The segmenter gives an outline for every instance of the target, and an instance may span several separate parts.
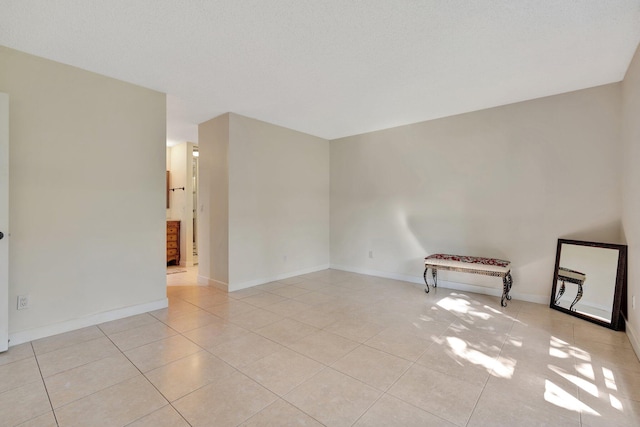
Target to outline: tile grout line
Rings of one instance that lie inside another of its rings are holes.
[[[399,379],[403,377],[406,373],[416,362],[412,362],[398,377],[394,382],[381,392],[380,396],[365,409],[352,424],[352,426],[356,424],[373,406],[385,396],[389,394],[387,393]],[[351,376],[340,371],[338,371],[352,378]],[[391,395],[390,396],[395,398],[395,396]],[[364,385],[366,383],[361,381]],[[403,402],[405,400],[399,399]],[[407,403],[409,402],[404,402]]]
[[[143,344],[132,347],[125,350],[121,349],[111,338],[109,335],[105,334],[105,335],[109,340],[120,352],[124,353],[125,351],[129,351],[137,349],[146,345],[158,342],[178,335],[182,335],[180,332],[174,329],[170,326],[160,320],[157,320],[176,334],[164,337],[163,337],[147,342]],[[133,328],[117,332],[116,334],[127,332],[139,328],[151,325],[153,324],[151,322],[150,324],[138,326]]]
[[[309,359],[321,364],[323,369],[321,369],[308,378],[307,378],[299,384],[296,385],[290,390],[285,394],[287,394],[294,390],[294,389],[298,387],[305,382],[315,377],[325,370],[330,369],[334,369],[331,366],[306,355],[303,354],[288,346],[278,342],[255,331],[247,330],[249,333],[253,333],[264,338],[289,350],[301,356]],[[277,399],[280,399],[289,404],[316,421],[323,425],[323,423],[318,420],[314,417],[295,405],[291,402],[273,390],[262,384],[261,384],[252,378],[248,376],[239,368],[235,367],[231,365],[237,371],[244,376],[253,382],[254,382],[259,386],[267,390],[277,396]],[[324,330],[326,328],[318,328],[312,325],[308,325],[318,329],[318,331],[316,331],[311,334],[307,335],[308,336],[314,333],[322,331],[326,332],[349,341],[352,341],[358,345],[340,357],[338,360],[343,357],[349,354],[359,347],[364,344],[350,339],[337,334],[332,333]],[[371,388],[376,389],[376,388],[365,383],[356,378],[350,376],[339,371],[336,371],[349,377]],[[287,319],[305,324],[306,323],[291,318],[292,314],[288,316],[283,316],[282,320]],[[245,422],[252,418],[263,410],[267,407],[271,405],[273,402],[263,408],[254,414],[246,420],[242,421]],[[268,354],[270,355],[266,355],[250,363],[257,362],[273,354],[273,353]],[[268,311],[267,307],[274,304],[266,304],[268,305],[261,307],[256,307],[259,309],[264,309]],[[276,321],[263,326],[261,327],[266,327],[274,324],[279,321]],[[290,300],[295,301],[293,298],[287,297],[282,297],[286,299],[284,301]],[[182,397],[185,397],[194,392],[198,390],[203,387],[201,387],[195,390]],[[370,407],[368,407],[360,416],[364,415],[368,411]],[[210,350],[205,348],[205,350],[214,356],[217,357],[216,355],[210,352]],[[229,323],[233,324],[243,329],[240,325],[235,324],[230,321]],[[384,390],[376,401],[384,395]],[[299,341],[307,337],[305,336],[300,339]],[[337,360],[332,362],[333,365]],[[279,304],[277,303],[273,303],[275,304]]]
[[[251,378],[234,366],[228,363],[214,354],[208,349],[202,346],[196,342],[192,340],[181,332],[176,331],[178,334],[200,348],[202,352],[203,351],[217,358],[222,362],[229,366],[235,371],[234,373],[238,373],[246,377],[260,386],[264,388],[275,395],[279,398],[281,397],[278,394],[270,390]],[[145,378],[167,401],[170,406],[191,426],[184,416],[173,404],[173,402],[169,401],[155,385],[147,378],[145,374],[141,372],[137,366],[136,367],[141,373]],[[213,383],[213,381],[196,388],[183,396],[179,397],[176,401],[184,398],[209,385]],[[192,356],[193,355],[188,355],[175,360],[171,362],[154,369],[158,369],[164,367],[179,360]],[[231,324],[235,326],[245,330],[250,333],[256,333],[246,329],[239,326],[226,321],[225,319],[220,319],[227,324]],[[261,409],[258,412],[247,419],[241,422],[245,422],[252,417],[270,405],[270,404]],[[159,319],[158,320],[163,323],[169,327],[170,326],[163,321]],[[177,297],[183,301],[187,300]],[[193,305],[200,308],[198,305],[192,304]],[[211,313],[210,314],[215,316],[215,314]],[[229,376],[233,375],[232,372]],[[191,330],[199,329],[195,328]]]
[[[59,426],[59,423],[57,419],[57,415],[54,409],[52,404],[51,399],[47,385],[41,370],[39,361],[37,355],[33,346],[32,342],[30,342],[30,345],[33,352],[35,361],[36,361],[43,385],[44,386],[48,401],[57,426]],[[36,417],[31,418],[35,420]],[[38,415],[39,416],[43,414]]]
[[[575,324],[571,323],[572,341],[571,345],[576,347]],[[575,354],[571,355],[573,362],[573,367],[577,372],[578,364],[577,358]],[[583,426],[583,412],[581,408],[578,415],[579,426]],[[576,397],[578,401],[582,402],[581,398],[580,387],[577,387]]]
[[[390,396],[396,398],[393,395],[388,393],[388,392],[406,373],[412,367],[417,365],[420,366],[425,366],[413,361],[409,360],[410,364],[406,369],[393,383],[384,390],[383,390],[381,395],[359,416],[355,423],[364,416],[371,408],[373,406],[386,394]],[[357,346],[349,351],[345,354],[341,356],[338,360],[352,353],[361,346],[365,346],[369,348],[372,348],[367,345],[365,340],[364,342],[355,341],[351,339],[338,334],[335,334],[326,330],[331,324],[318,329],[327,333],[343,338],[349,341],[353,341]],[[485,391],[488,381],[492,378],[490,376],[485,382],[479,394],[478,398],[475,403],[468,420],[467,419],[466,425],[469,425],[471,418],[478,406],[480,399]],[[503,352],[507,345],[509,335],[513,330],[517,320],[517,315],[515,320],[513,319],[509,330],[506,334],[507,339],[502,343],[500,350],[499,355]],[[275,341],[269,338],[259,334],[258,332],[247,330],[249,333],[253,333],[258,335],[264,338],[277,344],[282,345],[289,350],[299,354],[304,357],[314,360],[313,358],[300,353],[293,349]],[[208,349],[202,347],[185,336],[183,332],[176,331],[176,337],[180,336],[186,339],[190,342],[193,342],[196,346],[202,350],[206,351],[216,357],[219,357],[214,354]],[[314,374],[314,376],[321,372],[325,371],[327,367],[328,368],[335,369],[331,366],[335,365],[336,361],[334,361],[330,364],[325,364],[318,361],[323,367],[321,370]],[[431,414],[430,412],[423,409],[401,399],[398,399],[401,401],[412,406],[422,410]],[[398,357],[401,359],[406,360],[406,359],[378,349],[373,348],[375,350],[380,351],[391,356]],[[368,385],[368,384],[356,378],[355,378],[348,374],[343,374],[361,383]],[[579,326],[575,325],[572,325],[572,331],[575,342],[575,335],[576,331],[574,330]],[[290,316],[283,316],[283,319],[288,319],[300,322],[299,320],[291,318]],[[121,354],[122,354],[132,363],[130,359],[125,355],[123,350],[122,350],[116,346]],[[156,320],[164,324],[171,329],[173,329],[169,325],[165,323],[161,320],[156,318],[152,315]],[[248,375],[231,365],[231,367],[238,371],[246,377]],[[573,360],[573,366],[576,367],[577,358],[574,355]],[[46,384],[44,384],[50,403],[51,408],[52,406],[50,397],[47,389],[46,388]],[[582,416],[582,412],[579,412],[580,416],[579,421],[581,425],[583,422]],[[138,371],[146,378],[146,375],[134,364]],[[42,375],[42,371],[39,366],[40,372],[40,377],[44,383],[44,378]],[[295,300],[295,298],[283,297],[287,299],[283,300],[284,301]],[[167,339],[172,337],[166,337],[152,342],[156,342]],[[276,393],[273,393],[281,399],[290,404],[292,404],[285,400]],[[138,346],[126,351],[134,350],[142,346]],[[250,417],[249,419],[261,412],[264,408],[255,414]],[[261,384],[258,383],[262,387],[270,391],[272,391]],[[427,347],[422,353],[422,355],[429,350]],[[232,322],[228,322],[224,319],[221,319],[226,323],[234,324]],[[268,357],[268,355],[260,358],[257,360],[262,360],[263,358]],[[251,378],[248,378],[256,383],[258,382]],[[267,306],[258,308],[262,309],[266,309]],[[177,360],[179,360],[189,356],[184,356]],[[493,368],[490,373],[495,371],[496,368]],[[55,418],[55,410],[52,408],[54,416]],[[300,383],[294,387],[294,389],[300,385]],[[173,407],[170,401],[167,403]],[[318,328],[313,325],[309,325],[315,328]],[[188,303],[194,305],[198,307],[196,304]],[[240,329],[245,329],[239,326],[238,326]],[[369,386],[375,389],[377,387]],[[292,284],[288,286],[296,286]],[[108,339],[111,340],[110,337],[107,336]],[[186,302],[186,300],[179,299],[181,300]],[[215,314],[211,313],[212,315],[216,316]],[[314,307],[318,307],[315,304]],[[32,352],[33,350],[33,344],[32,347]],[[277,302],[273,304],[278,304]],[[304,321],[300,323],[305,323]],[[87,365],[84,364],[80,366]],[[65,370],[61,372],[66,372]],[[302,412],[306,414],[303,410]],[[203,310],[207,311],[204,308]],[[105,332],[100,329],[104,333]],[[305,338],[303,337],[301,340]],[[162,366],[166,366],[166,364]],[[181,416],[183,415],[179,413]],[[290,315],[293,316],[294,314]],[[37,355],[36,360],[37,362]],[[35,356],[35,350],[34,353]],[[57,418],[56,421],[57,424]],[[184,331],[187,332],[189,331]],[[149,344],[151,343],[146,343]],[[442,417],[437,417],[440,418]]]
[[[78,345],[83,345],[90,342],[106,337],[106,334],[96,325],[87,327],[90,328],[95,327],[99,329],[100,333],[102,333],[102,336],[92,338],[78,342],[70,344],[51,350],[45,352],[39,353],[33,348],[34,354],[42,356],[58,351],[66,349]],[[74,330],[69,332],[75,332]],[[29,342],[33,343],[34,341]]]
[[[466,422],[465,422],[464,426],[468,426],[473,416],[473,415],[477,408],[479,402],[485,390],[488,383],[491,378],[491,374],[493,373],[495,368],[492,368],[487,378],[484,383],[480,392],[468,417]],[[515,324],[515,320],[513,320],[511,326],[505,335],[505,339],[502,344],[496,358],[500,357],[504,349],[509,337],[509,335]]]
[[[55,410],[61,409],[81,400],[88,397],[115,386],[123,383],[130,380],[136,377],[130,377],[118,382],[110,385],[109,386],[93,392],[88,394],[84,396],[68,402],[53,410],[55,414]],[[116,357],[114,356],[108,356],[97,360],[77,366],[82,367],[94,362],[99,361],[106,359],[110,357]],[[71,371],[70,370],[77,368],[72,368],[60,373]],[[122,355],[125,357],[126,359],[126,355]],[[135,365],[133,366],[137,369]]]
[[[189,426],[192,426],[184,417],[173,405],[164,395],[146,376],[138,367],[134,362],[130,360],[128,356],[112,341],[110,337],[106,336],[121,353],[135,368],[145,380],[147,382],[166,400],[167,404],[171,406]],[[151,412],[140,417],[134,420],[127,424],[127,426],[157,411],[158,410]],[[122,382],[132,379],[130,378],[122,381],[118,384],[124,383]],[[112,387],[116,384],[106,388]],[[158,341],[153,341],[156,342]],[[94,394],[96,393],[91,393]]]
[[[282,396],[278,395],[278,397],[284,401],[319,423],[324,426],[327,425],[317,419],[312,415],[308,413],[289,400],[285,399],[284,395],[287,395],[300,386],[306,382],[320,374],[322,372],[329,368],[329,366],[323,364],[322,369],[315,373],[311,376],[295,386],[290,390]],[[274,394],[278,394],[274,392]]]
[[[389,392],[398,381],[412,368],[417,365],[421,367],[425,367],[417,362],[429,349],[432,346],[430,345],[424,349],[422,353],[417,357],[415,361],[408,360],[410,363],[407,368],[403,371],[393,383],[386,388],[378,399],[363,412],[353,425],[355,425],[375,404],[385,396],[389,396],[411,406],[447,422],[449,421],[431,412],[424,409],[418,407],[409,402],[394,395],[389,393]],[[451,324],[437,337],[440,337],[446,331]],[[389,353],[385,352],[387,354],[393,355]],[[406,360],[408,359],[400,358]]]
[[[160,394],[167,402],[167,404],[173,406],[169,400],[156,388],[154,384],[150,382],[146,376],[128,357],[111,339],[98,325],[94,325],[97,326],[104,335],[104,337],[108,339],[120,353],[124,357],[128,360],[147,382],[149,382]],[[93,395],[107,389],[115,386],[132,379],[135,377],[130,377],[102,389],[86,395],[81,398],[68,402],[56,409],[60,409],[80,400]],[[65,370],[55,374],[54,375],[61,373],[67,372],[73,369],[87,365],[113,356],[107,356],[102,358],[101,358],[91,362],[85,363],[76,367]],[[82,344],[94,340],[89,340],[78,344]],[[161,340],[158,340],[147,343],[150,344]],[[51,408],[53,412],[55,418],[55,409]],[[131,349],[132,350],[143,346],[139,346]],[[145,414],[142,418],[151,414]],[[136,329],[134,328],[126,329],[128,330]],[[124,332],[127,330],[119,331],[120,332]],[[47,391],[48,398],[49,397],[48,390]],[[178,412],[181,417],[183,415]],[[170,337],[166,337],[165,339]],[[135,422],[135,420],[131,422]],[[191,424],[187,422],[187,424]],[[44,383],[44,376],[43,381]],[[46,389],[46,382],[45,387]],[[57,416],[56,421],[57,423]],[[101,338],[96,338],[99,339]],[[66,346],[69,347],[71,346]],[[125,350],[128,351],[130,350]],[[46,354],[48,353],[43,353]]]
[[[513,324],[512,322],[511,329],[513,329]],[[504,341],[503,344],[502,348],[504,348]],[[360,344],[362,344],[361,342]]]

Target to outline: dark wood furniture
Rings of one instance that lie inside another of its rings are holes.
[[[168,265],[173,262],[175,265],[179,265],[180,261],[180,248],[179,244],[180,240],[180,221],[171,220],[167,220],[166,243],[166,247],[167,263]]]

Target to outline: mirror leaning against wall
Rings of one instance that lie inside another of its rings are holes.
[[[626,287],[625,273],[626,273],[627,246],[618,244],[559,239],[557,248],[554,278],[550,303],[549,307],[617,331],[624,329],[624,320],[623,316]]]

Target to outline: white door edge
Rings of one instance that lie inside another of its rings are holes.
[[[8,339],[9,307],[8,303],[9,295],[9,275],[8,271],[9,265],[8,259],[9,255],[9,98],[8,94],[0,92],[0,231],[5,235],[0,241],[0,352],[8,350]]]

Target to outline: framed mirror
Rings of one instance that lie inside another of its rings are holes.
[[[625,282],[627,245],[560,239],[558,239],[553,285],[549,307],[615,330],[624,330],[624,321],[622,314],[626,280]]]

